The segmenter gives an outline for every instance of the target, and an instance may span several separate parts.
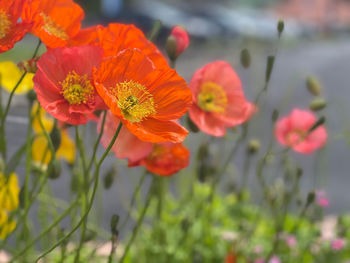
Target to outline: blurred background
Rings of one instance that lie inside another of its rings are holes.
[[[176,25],[183,25],[189,33],[191,38],[190,46],[177,61],[177,71],[189,82],[195,71],[207,63],[221,59],[230,62],[241,77],[243,89],[249,101],[253,101],[263,86],[267,56],[276,55],[275,66],[268,91],[261,100],[261,106],[251,127],[249,137],[259,139],[262,143],[262,153],[267,148],[266,142],[273,130],[270,120],[271,113],[276,107],[282,116],[289,114],[293,108],[308,109],[312,96],[306,91],[305,82],[308,75],[316,77],[320,82],[323,88],[322,96],[327,100],[328,106],[321,114],[326,116],[329,141],[326,147],[317,153],[303,156],[292,154],[304,171],[302,187],[305,193],[313,189],[324,189],[328,194],[331,205],[326,209],[326,213],[342,213],[350,210],[350,194],[348,190],[350,183],[350,164],[349,160],[350,124],[349,118],[350,106],[350,1],[346,0],[186,0],[99,0],[79,0],[86,14],[83,27],[114,22],[131,23],[141,28],[147,36],[156,22],[161,20],[161,28],[155,41],[159,48],[164,52],[165,41],[172,27]],[[104,205],[102,221],[103,225],[108,226],[111,215],[116,213],[123,215],[135,185],[143,168],[128,169],[123,165],[118,170],[114,186],[103,193],[99,203]],[[21,144],[25,131],[21,117],[26,115],[25,98],[16,98],[17,107],[12,107],[9,121],[13,122],[8,131],[8,140],[13,141],[10,151],[14,152]],[[30,56],[37,42],[35,38],[28,36],[11,51],[0,55],[0,60],[17,60],[25,55]],[[58,198],[69,199],[69,178],[62,176],[51,184]],[[240,152],[232,163],[227,180],[231,183],[238,178],[242,171],[244,150],[242,146]],[[240,65],[240,53],[243,48],[249,48],[252,58],[252,64],[248,71]],[[192,150],[197,149],[199,143],[205,136],[201,134],[191,134],[185,143]],[[212,150],[214,155],[224,150],[228,152],[234,141],[222,148],[218,138]],[[285,20],[285,28],[282,38],[278,38],[276,27],[278,19]],[[174,176],[170,180],[179,180],[186,184],[186,169]],[[110,155],[106,169],[116,160]],[[251,186],[255,187],[252,175]],[[271,171],[271,179],[276,177]],[[254,173],[254,166],[250,171]]]

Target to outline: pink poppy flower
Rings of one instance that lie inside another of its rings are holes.
[[[98,66],[102,59],[103,50],[98,47],[86,46],[66,48],[68,47],[52,49],[43,54],[37,63],[38,69],[34,78],[34,88],[37,93],[38,99],[41,105],[46,111],[59,120],[74,125],[83,124],[87,122],[89,116],[97,109],[102,109],[106,107],[104,103],[97,93],[91,79],[92,68]]]
[[[255,105],[249,102],[245,99],[239,78],[232,67],[226,61],[216,61],[205,66],[198,70],[194,75],[190,83],[190,88],[192,91],[192,96],[193,104],[189,111],[189,115],[192,121],[204,132],[214,136],[224,136],[226,132],[226,128],[235,126],[243,123],[247,121],[257,109]]]
[[[310,153],[323,146],[326,142],[327,137],[327,133],[325,127],[321,125],[311,132],[309,132],[310,128],[315,124],[317,120],[315,116],[312,111],[304,110],[294,109],[290,115],[290,116],[280,119],[277,123],[275,127],[275,135],[280,144],[291,147],[296,152],[307,154]]]
[[[327,196],[325,191],[321,190],[317,190],[315,191],[316,197],[316,201],[318,205],[322,207],[326,207],[329,206],[329,200]]]

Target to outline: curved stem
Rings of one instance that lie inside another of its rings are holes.
[[[120,123],[117,129],[115,134],[106,150],[100,159],[96,166],[94,176],[95,183],[93,189],[89,204],[86,212],[81,218],[75,227],[65,236],[58,240],[53,246],[43,253],[37,258],[35,262],[37,262],[48,254],[59,245],[64,241],[70,237],[82,224],[87,217],[92,207],[96,192],[98,187],[100,167],[107,155],[109,154],[110,150],[114,144],[120,132],[122,125],[122,123]]]
[[[136,224],[133,229],[132,235],[130,239],[126,245],[124,252],[119,262],[122,263],[123,263],[129,251],[131,246],[134,241],[141,226],[146,213],[151,202],[151,199],[154,186],[154,181],[152,177],[152,183],[149,190],[145,204],[142,210],[139,218]]]
[[[107,111],[104,111],[103,116],[102,122],[101,125],[100,132],[96,141],[93,149],[93,153],[87,169],[88,170],[90,170],[92,166],[96,156],[98,146],[102,137],[104,130],[104,126],[106,118]]]
[[[132,198],[130,202],[130,203],[127,215],[123,222],[121,223],[120,228],[121,229],[123,229],[127,223],[129,219],[131,214],[132,208],[136,199],[137,194],[138,194],[143,183],[146,177],[147,173],[148,172],[145,172],[140,179],[138,184],[134,191]]]
[[[56,225],[58,225],[61,220],[69,214],[72,209],[78,202],[78,200],[77,200],[71,204],[52,224],[39,235],[28,244],[25,248],[12,258],[10,262],[15,262],[15,260],[21,257],[28,249],[32,248],[34,244],[44,236],[50,232]]]

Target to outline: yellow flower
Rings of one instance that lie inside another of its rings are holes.
[[[48,116],[45,110],[37,103],[35,103],[32,108],[32,114],[36,114],[34,117],[32,125],[34,131],[37,135],[34,140],[32,146],[32,160],[38,163],[46,165],[50,162],[52,158],[50,149],[48,147],[48,143],[46,138],[43,133],[39,120],[41,118],[42,123],[46,131],[50,133],[53,128],[54,124],[54,119]],[[75,143],[69,135],[68,130],[61,129],[61,140],[60,145],[56,152],[56,158],[65,160],[70,164],[74,163],[75,159]]]
[[[0,238],[1,240],[5,239],[8,235],[9,234],[16,228],[16,221],[12,220],[9,220],[7,213],[3,210],[0,210]]]
[[[6,61],[4,62],[0,62],[0,84],[3,88],[9,92],[13,91],[12,90],[15,86],[23,73],[17,66],[14,62],[10,61]],[[33,88],[33,81],[32,81],[34,74],[32,73],[27,73],[26,75],[17,89],[16,88],[15,94],[22,94],[26,93]]]
[[[48,142],[44,134],[39,134],[34,140],[32,146],[32,157],[33,161],[37,162],[37,163],[46,165],[50,162],[52,157],[51,152],[48,146]],[[75,145],[74,141],[70,138],[69,133],[65,130],[61,130],[61,142],[59,147],[56,153],[56,159],[62,159],[66,160],[70,164],[74,163],[75,157]]]
[[[0,210],[12,211],[16,209],[18,207],[19,201],[19,195],[20,189],[18,185],[18,181],[17,177],[15,173],[10,174],[8,179],[1,172],[0,174]]]

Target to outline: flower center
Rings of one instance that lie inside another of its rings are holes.
[[[155,106],[152,94],[148,92],[144,86],[131,80],[129,81],[125,81],[117,84],[115,89],[111,90],[118,100],[118,105],[125,119],[131,122],[139,122],[145,118],[156,113]]]
[[[294,131],[290,131],[287,135],[287,141],[290,146],[294,146],[300,143],[305,140],[307,136],[307,132],[306,132],[302,130],[292,130]]]
[[[60,83],[62,85],[62,89],[61,93],[67,101],[71,104],[82,104],[80,103],[86,104],[88,101],[93,99],[94,95],[94,89],[89,80],[87,74],[86,74],[82,76],[78,75],[76,72],[72,71],[73,72],[69,72],[65,80]]]
[[[9,15],[3,10],[0,10],[0,39],[5,37],[9,31],[10,30],[11,22],[9,19]]]
[[[64,40],[68,40],[68,36],[64,29],[54,21],[47,15],[42,12],[40,14],[43,19],[44,24],[42,27],[47,33],[52,35],[56,37]]]
[[[200,92],[197,96],[198,106],[203,110],[209,112],[222,113],[224,112],[227,105],[227,97],[225,92],[221,86],[215,83],[211,82],[206,82],[200,86]]]

